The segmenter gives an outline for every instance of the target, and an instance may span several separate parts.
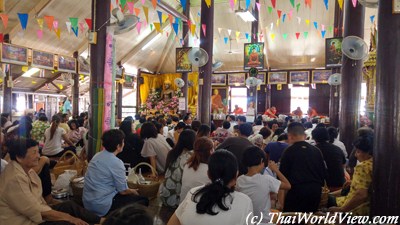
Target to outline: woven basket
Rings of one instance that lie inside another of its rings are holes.
[[[146,177],[145,180],[151,183],[147,184],[142,184],[130,182],[128,180],[128,187],[134,189],[138,189],[139,194],[150,199],[156,198],[158,194],[159,188],[159,187],[161,183],[158,177],[156,178],[150,178]],[[143,162],[136,165],[133,169],[133,171],[137,171],[135,170],[140,166],[144,165],[150,168],[154,177],[156,176],[156,170],[150,164]]]
[[[66,170],[76,170],[78,175],[79,175],[83,176],[86,171],[87,167],[88,164],[86,160],[81,160],[74,152],[70,151],[66,151],[60,158],[58,162],[51,172],[54,174],[56,179],[60,175]],[[66,159],[67,155],[72,155],[70,156],[75,159],[73,164],[69,164],[68,160]]]

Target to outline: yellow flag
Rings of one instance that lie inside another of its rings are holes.
[[[308,26],[310,24],[310,20],[308,19],[305,20],[305,21]]]
[[[277,84],[277,90],[282,90],[282,84]]]
[[[43,28],[44,19],[42,18],[38,18],[36,19],[38,24],[39,24],[40,29],[44,29]]]
[[[57,28],[55,31],[58,38],[59,40],[61,35],[60,28]]]
[[[161,27],[160,23],[153,23],[155,28],[158,33],[162,33]]]
[[[143,11],[145,15],[147,24],[148,22],[148,7],[143,6]]]
[[[275,38],[276,37],[274,33],[271,33],[270,36],[272,40],[273,42]]]
[[[280,21],[280,19],[277,19],[276,25],[278,26],[276,27],[279,27]]]
[[[195,36],[196,29],[196,25],[195,24],[191,24],[191,28],[190,29],[193,37],[194,36]]]
[[[163,23],[167,21],[169,17],[167,17],[169,16],[164,14],[163,13],[162,18]]]
[[[236,31],[236,38],[239,39],[240,35],[240,31]]]
[[[208,8],[210,8],[211,4],[211,0],[205,0],[205,2]]]
[[[343,9],[343,2],[345,1],[341,0],[338,0],[338,3],[341,10]]]

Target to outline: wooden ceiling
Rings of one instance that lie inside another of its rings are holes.
[[[263,40],[265,44],[266,65],[274,69],[292,69],[315,68],[323,67],[325,60],[324,48],[325,44],[325,39],[321,37],[321,25],[325,25],[326,33],[326,38],[333,37],[328,27],[333,26],[334,14],[334,0],[329,0],[329,10],[325,8],[323,1],[314,0],[311,9],[303,7],[304,1],[295,0],[295,4],[302,3],[298,13],[291,5],[289,0],[281,0],[277,1],[276,9],[269,13],[268,8],[271,4],[270,0],[260,0],[261,5],[259,30],[263,33]],[[67,32],[65,23],[71,17],[77,17],[81,21],[91,17],[91,0],[31,0],[27,1],[17,0],[5,0],[5,12],[10,16],[7,29],[0,22],[0,33],[9,33],[13,44],[63,55],[71,56],[75,50],[81,54],[88,51],[87,33],[79,33],[79,37]],[[116,51],[117,61],[121,61],[126,68],[126,72],[135,74],[137,69],[141,68],[158,73],[175,73],[175,48],[182,46],[175,38],[174,32],[166,21],[163,35],[158,35],[155,30],[151,31],[150,26],[142,27],[140,35],[136,29],[124,34],[116,36]],[[251,23],[246,23],[231,10],[227,0],[215,0],[214,38],[214,50],[213,55],[214,61],[220,61],[225,64],[218,71],[230,71],[243,70],[243,45],[248,42],[245,38],[245,33],[251,33]],[[54,31],[50,31],[45,22],[43,32],[43,36],[40,40],[37,35],[38,25],[35,18],[52,15],[59,23],[62,38],[58,39]],[[15,84],[15,87],[33,90],[41,83],[43,78],[37,78],[35,85],[30,79],[20,77]],[[191,0],[191,21],[199,24],[200,0]],[[369,32],[371,24],[368,18],[372,15],[377,15],[376,10],[367,9],[366,14],[365,39],[369,44]],[[29,13],[28,28],[23,32],[16,13]],[[149,7],[149,22],[158,22],[158,15],[151,5],[151,1],[147,0],[144,4]],[[199,45],[199,26],[194,37],[190,36],[190,46]],[[168,0],[164,2],[181,12],[179,0]],[[50,84],[41,88],[40,91],[62,92]],[[277,10],[281,10],[287,16],[284,23],[281,18],[277,24],[278,17]],[[146,50],[141,49],[155,37],[157,38]],[[224,44],[224,38],[229,37],[228,29],[232,31],[229,42]],[[141,1],[136,1],[135,7],[141,8]],[[55,79],[55,84],[62,84],[62,79]],[[240,37],[236,40],[236,31],[240,31]],[[314,21],[318,23],[318,30],[313,26]],[[296,38],[295,32],[301,33],[299,39]],[[144,18],[143,9],[138,17]],[[304,32],[308,32],[308,37],[304,38]],[[246,1],[241,1],[243,9]],[[177,35],[182,39],[182,31]],[[250,5],[254,5],[254,0],[252,0]],[[311,21],[308,25],[305,20]],[[288,18],[291,10],[292,16]]]

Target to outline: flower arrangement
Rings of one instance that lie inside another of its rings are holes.
[[[162,93],[153,90],[149,95],[145,103],[140,106],[139,110],[140,112],[144,112],[148,110],[155,110],[163,114],[167,114],[176,113],[177,110],[179,106],[179,97],[182,97],[183,95],[182,91],[178,88],[175,92],[175,94],[170,101],[162,101],[164,100],[159,101],[160,95]]]

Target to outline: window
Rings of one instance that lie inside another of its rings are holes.
[[[361,86],[361,97],[360,108],[359,108],[361,116],[362,115],[366,115],[366,109],[367,87],[366,83],[362,83]]]
[[[247,110],[247,89],[245,86],[244,88],[240,87],[234,87],[232,88],[231,89],[231,104],[230,111],[234,111],[232,110],[236,107],[234,106],[237,105],[242,108],[245,113]]]
[[[300,107],[304,115],[307,111],[309,106],[309,87],[293,87],[291,88],[291,92],[290,111],[292,112],[298,108],[296,107]]]
[[[133,88],[123,88],[122,107],[122,118],[124,118],[128,116],[134,116],[136,113],[136,90]]]

